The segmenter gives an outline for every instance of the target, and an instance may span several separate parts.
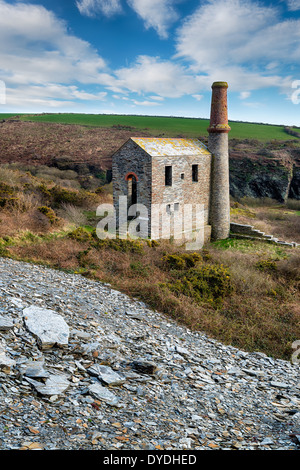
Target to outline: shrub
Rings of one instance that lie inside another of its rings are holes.
[[[166,265],[169,269],[181,270],[186,269],[193,267],[195,267],[198,263],[202,261],[202,256],[198,253],[185,253],[181,254],[173,254],[165,255],[163,259]]]
[[[98,249],[107,248],[126,253],[134,253],[143,254],[144,250],[143,249],[143,243],[137,240],[123,239],[115,238],[117,239],[99,239],[95,237],[95,231],[94,233],[94,241],[93,246]]]
[[[93,238],[92,237],[91,233],[84,228],[82,227],[78,227],[78,228],[68,234],[68,238],[70,238],[79,242],[91,242]]]
[[[14,192],[14,188],[11,186],[3,182],[0,182],[0,194],[5,195],[12,195]]]
[[[37,208],[37,210],[47,217],[47,218],[51,225],[57,224],[59,220],[54,211],[50,207],[46,206],[41,206]]]
[[[69,233],[68,237],[73,239],[79,242],[89,242],[91,246],[97,249],[110,249],[121,252],[126,253],[134,253],[143,254],[143,244],[140,240],[120,239],[118,238],[114,239],[104,238],[106,239],[101,239],[97,237],[96,228],[89,231],[83,227],[78,227],[78,228]]]
[[[255,264],[255,267],[261,271],[271,272],[275,272],[277,270],[277,266],[276,261],[275,261],[271,259],[267,259],[265,260],[261,260]]]
[[[230,275],[227,269],[223,266],[209,264],[207,265],[203,265],[192,268],[185,272],[180,274],[179,278],[173,283],[168,283],[169,290],[179,294],[183,294],[194,299],[197,303],[206,302],[212,303],[213,305],[217,306],[221,304],[223,299],[232,292],[232,287]]]
[[[147,240],[147,245],[152,248],[158,247],[160,245],[159,241],[155,240]]]
[[[84,206],[93,203],[97,202],[97,195],[88,191],[74,190],[63,188],[59,186],[54,186],[51,191],[51,194],[54,206],[58,206],[64,203],[71,204],[75,206]]]

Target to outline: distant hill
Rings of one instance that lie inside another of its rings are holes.
[[[62,113],[46,113],[42,114],[19,114],[17,118],[23,121],[44,122],[64,124],[72,124],[96,127],[104,127],[130,130],[132,128],[146,131],[153,135],[167,135],[171,137],[182,135],[189,137],[207,136],[208,119],[194,118],[150,116],[130,115],[82,114]],[[286,133],[285,125],[275,125],[260,123],[250,123],[248,122],[230,121],[231,131],[229,135],[231,139],[235,138],[242,139],[256,139],[264,142],[272,140],[292,140],[297,137]],[[10,118],[14,115],[11,114],[0,114],[0,120]]]

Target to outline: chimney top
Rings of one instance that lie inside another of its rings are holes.
[[[231,129],[228,123],[227,95],[227,90],[228,86],[227,82],[217,81],[212,84],[212,94],[211,107],[210,124],[208,130],[209,133],[228,133]]]
[[[216,81],[218,82],[214,82],[212,85],[212,88],[219,87],[229,88],[228,87],[228,83],[226,82],[220,81]]]

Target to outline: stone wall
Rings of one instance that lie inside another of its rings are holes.
[[[128,189],[128,183],[126,180],[126,175],[131,172],[135,173],[138,179],[137,184],[137,203],[145,205],[150,215],[151,197],[151,182],[152,178],[151,167],[151,158],[147,153],[131,140],[129,140],[112,156],[112,172],[113,194],[114,205],[117,213],[117,221],[119,214],[119,197],[122,196],[127,195]],[[148,230],[150,230],[150,220],[149,222]]]
[[[195,228],[196,204],[203,205],[204,212],[203,215],[203,225],[208,226],[210,197],[210,185],[211,155],[199,155],[195,156],[156,156],[152,157],[152,204],[162,204],[163,217],[169,210],[172,218],[176,211],[182,211],[185,203],[193,205],[193,222]],[[165,186],[165,166],[172,166],[172,186]],[[192,181],[192,165],[198,165],[198,181]],[[206,227],[206,239],[210,234],[210,227]],[[152,234],[158,227],[154,226],[155,222],[153,220],[152,227]]]

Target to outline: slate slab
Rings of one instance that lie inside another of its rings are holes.
[[[69,327],[63,318],[63,317],[54,312],[54,311],[34,306],[31,306],[23,310],[23,316],[26,327],[37,339],[39,346],[42,350],[52,348],[53,346],[64,347],[68,346],[69,334]]]

